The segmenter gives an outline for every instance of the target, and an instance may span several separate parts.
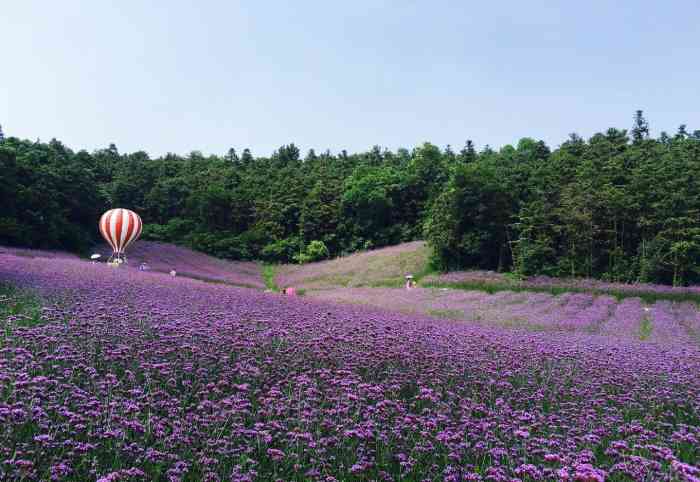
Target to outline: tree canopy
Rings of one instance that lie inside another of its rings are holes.
[[[272,262],[309,261],[416,239],[427,239],[434,249],[433,264],[440,269],[474,268],[515,271],[523,275],[586,276],[626,282],[645,281],[681,285],[700,281],[700,130],[691,134],[683,124],[676,134],[650,138],[648,122],[638,110],[631,131],[610,128],[585,140],[573,134],[553,151],[542,141],[526,138],[495,151],[487,146],[478,153],[470,140],[458,153],[426,143],[411,150],[388,151],[379,147],[356,154],[309,151],[304,157],[294,144],[283,145],[269,157],[254,157],[248,149],[207,156],[195,151],[185,156],[170,154],[153,159],[143,151],[120,153],[115,145],[93,152],[73,151],[55,139],[46,144],[0,135],[0,244],[85,251],[97,241],[97,221],[101,213],[112,206],[136,210],[144,220],[143,238],[182,244],[221,257],[233,259],[260,259]]]

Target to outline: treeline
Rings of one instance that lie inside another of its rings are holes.
[[[197,151],[185,156],[171,154],[153,159],[144,152],[121,154],[114,145],[94,152],[72,151],[58,141],[43,143],[8,137],[0,141],[0,244],[87,251],[97,239],[97,218],[109,207],[125,207],[138,211],[145,223],[143,238],[183,244],[214,255],[232,259],[260,259],[272,262],[303,262],[416,239],[427,239],[434,249],[433,265],[440,269],[476,268],[514,271],[523,275],[583,276],[630,282],[645,281],[681,285],[700,281],[700,131],[689,133],[683,125],[675,135],[652,139],[642,112],[637,113],[632,130],[609,129],[586,140],[574,134],[553,152],[544,142],[526,138],[495,151],[487,147],[477,153],[470,141],[458,152],[426,143],[414,149],[392,151],[376,148],[360,154],[302,153],[293,144],[282,146],[271,157],[254,157],[247,148],[240,155],[232,149],[224,156],[204,156]]]

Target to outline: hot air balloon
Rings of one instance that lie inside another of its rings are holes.
[[[99,222],[99,229],[102,236],[109,244],[112,248],[113,252],[108,261],[120,263],[125,262],[126,258],[124,253],[127,247],[140,236],[142,229],[142,219],[134,212],[127,209],[111,209],[103,214]]]

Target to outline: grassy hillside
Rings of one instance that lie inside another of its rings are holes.
[[[302,265],[282,265],[277,270],[275,278],[276,285],[282,288],[289,286],[299,289],[318,290],[339,287],[358,287],[401,286],[404,282],[404,276],[409,273],[419,277],[427,272],[429,249],[424,241],[415,241],[385,248],[357,253],[349,256],[321,262]]]

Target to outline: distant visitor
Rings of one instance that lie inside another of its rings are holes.
[[[415,286],[415,282],[412,275],[410,274],[405,276],[406,280],[405,288],[408,290],[414,288]]]

